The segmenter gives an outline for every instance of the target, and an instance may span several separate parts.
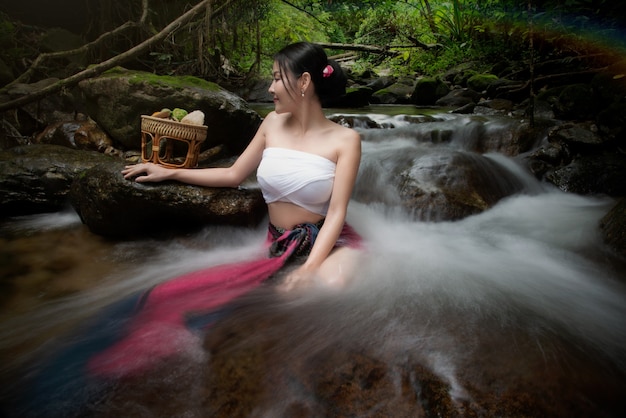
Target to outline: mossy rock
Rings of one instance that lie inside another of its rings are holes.
[[[473,90],[478,92],[482,92],[487,90],[493,83],[498,81],[499,78],[493,74],[476,74],[472,76],[467,80],[467,86]]]
[[[449,93],[450,89],[448,85],[439,78],[424,77],[418,80],[411,96],[411,102],[418,105],[434,105],[437,100]]]
[[[250,141],[259,126],[261,119],[257,113],[250,109],[243,99],[213,83],[196,77],[157,75],[140,71],[130,71],[119,67],[108,71],[98,77],[82,81],[79,85],[81,106],[111,137],[122,149],[139,149],[141,140],[140,127],[141,115],[149,115],[163,108],[181,108],[188,111],[199,110],[205,114],[205,125],[209,126],[209,135],[202,146],[202,150],[222,144],[233,154],[240,153]]]

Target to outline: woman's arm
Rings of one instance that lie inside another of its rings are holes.
[[[238,158],[232,166],[224,168],[186,169],[174,169],[151,163],[144,163],[128,166],[122,171],[124,178],[129,179],[136,177],[135,182],[158,182],[166,180],[173,180],[189,184],[211,187],[237,187],[257,168],[261,160],[264,148],[268,121],[267,116],[253,138],[242,154]]]

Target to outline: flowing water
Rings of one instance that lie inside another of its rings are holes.
[[[408,119],[423,117],[412,110],[409,116],[394,111],[366,115],[391,129],[356,128],[363,134],[363,160],[354,199],[349,209],[348,221],[363,235],[367,248],[349,286],[342,290],[312,288],[305,294],[290,298],[261,295],[252,300],[259,312],[277,310],[287,312],[291,326],[275,330],[284,332],[283,357],[306,356],[331,344],[347,343],[379,351],[383,358],[418,357],[450,385],[450,391],[455,399],[471,397],[466,381],[480,380],[479,371],[506,380],[524,375],[523,367],[543,362],[544,366],[571,349],[602,377],[622,376],[626,369],[626,274],[623,264],[603,245],[597,224],[615,202],[610,198],[569,195],[532,179],[516,160],[497,153],[475,154],[503,168],[524,190],[502,200],[487,211],[458,221],[432,222],[417,220],[403,208],[391,178],[393,168],[410,160],[430,166],[442,150],[467,150],[475,144],[477,131],[511,131],[512,125],[496,117],[475,119],[441,113],[431,123],[411,124]],[[2,226],[3,273],[14,284],[3,289],[0,336],[2,400],[8,403],[18,395],[7,389],[27,375],[36,374],[39,361],[84,319],[97,315],[102,308],[133,293],[183,273],[226,262],[236,262],[257,256],[265,236],[265,224],[254,228],[212,226],[176,239],[111,242],[92,235],[69,208],[66,212],[9,219]],[[190,391],[179,416],[201,416]],[[198,347],[189,350],[197,364],[206,360],[206,354]],[[254,416],[272,416],[278,402]],[[437,140],[444,130],[450,131],[445,142]],[[625,381],[617,379],[623,386],[611,389],[623,393]],[[503,181],[499,173],[493,181]]]

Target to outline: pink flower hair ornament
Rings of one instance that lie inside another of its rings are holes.
[[[331,65],[327,65],[323,70],[322,73],[324,78],[328,78],[329,77],[333,74],[334,70],[334,69]]]

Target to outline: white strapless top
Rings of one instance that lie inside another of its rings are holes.
[[[267,204],[278,201],[293,203],[315,213],[325,216],[327,212],[334,182],[336,164],[332,161],[318,155],[306,152],[284,148],[270,147],[265,149],[257,171],[257,179]]]

